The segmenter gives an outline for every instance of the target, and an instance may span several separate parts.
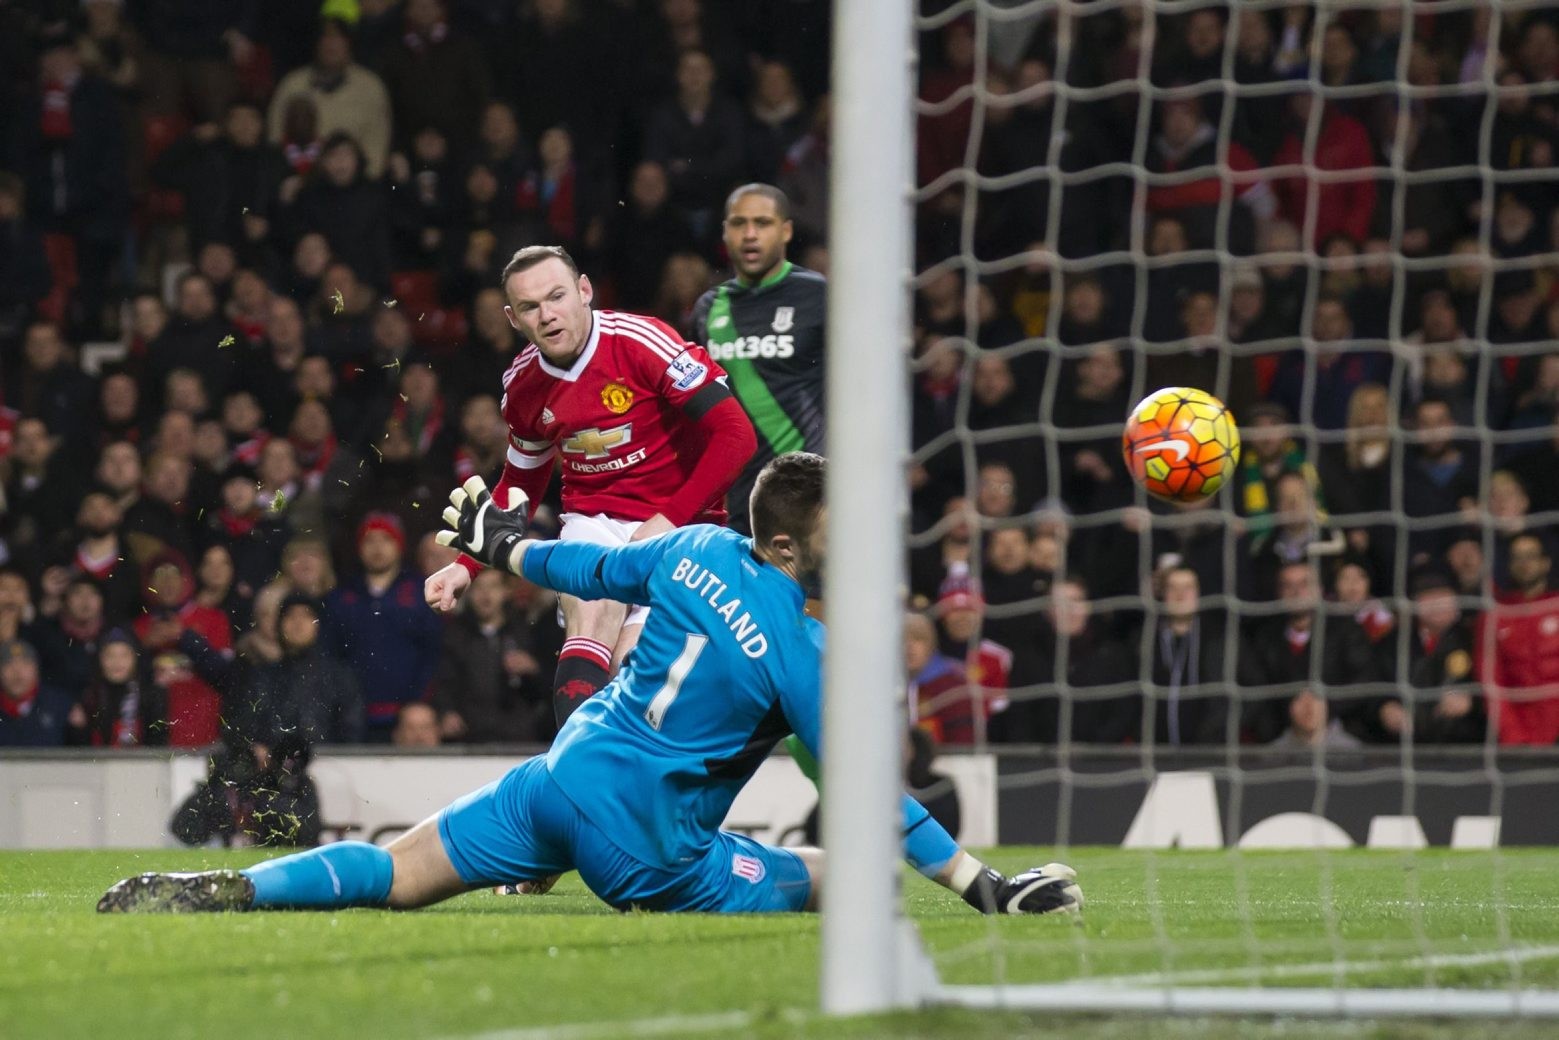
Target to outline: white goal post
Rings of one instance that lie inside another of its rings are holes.
[[[1151,20],[1209,6],[1213,0],[961,0],[921,18],[916,0],[834,0],[827,401],[829,447],[826,695],[823,770],[829,792],[822,809],[822,839],[829,858],[822,911],[821,1003],[824,1014],[847,1015],[936,1005],[1088,1013],[1398,1017],[1559,1017],[1559,992],[1510,984],[1491,989],[1349,987],[1338,971],[1331,986],[1241,985],[1226,972],[1153,972],[1127,977],[1030,984],[1013,978],[980,985],[944,985],[903,913],[898,812],[908,489],[911,319],[915,188],[916,33],[967,14],[975,19],[979,53],[970,99],[977,128],[983,109],[984,49],[1003,25],[1021,17],[1057,18],[1056,126],[1063,126],[1068,94],[1102,98],[1101,88],[1073,88],[1064,82],[1071,20],[1128,5],[1148,12],[1138,90],[1144,118],[1155,100],[1185,89],[1150,85]],[[1492,61],[1487,61],[1481,86],[1486,108],[1479,156],[1483,196],[1481,242],[1490,242],[1495,181],[1488,175],[1489,125],[1497,91]],[[1140,224],[1131,235],[1137,284],[1131,339],[1140,344],[1147,263]],[[1231,268],[1227,239],[1232,200],[1227,189],[1218,207],[1218,248],[1185,255]],[[1380,172],[1397,187],[1392,243],[1401,247],[1403,187],[1415,182],[1397,157]],[[1051,143],[1050,235],[1054,239],[1062,186],[1078,176],[1054,171],[1061,145]],[[1233,101],[1246,95],[1232,82],[1232,46],[1224,62],[1222,135],[1227,136]],[[1318,12],[1375,10],[1399,0],[1321,1]],[[1055,272],[1094,271],[1106,261],[1098,257],[1064,261],[1050,253]],[[1440,267],[1401,257],[1399,247],[1392,266],[1398,288],[1409,273]],[[1133,177],[1139,194],[1154,180],[1140,169],[1147,142],[1136,141]],[[1493,291],[1484,286],[1475,336],[1485,342]],[[1007,257],[1005,267],[965,255],[968,272],[1013,270],[1020,258]],[[1398,59],[1399,84],[1405,84],[1412,38],[1411,15]],[[1424,8],[1466,12],[1481,0],[1432,0]],[[964,175],[967,184],[978,185],[976,128]],[[1315,114],[1304,135],[1304,155],[1313,156],[1320,116]],[[1321,175],[1311,179],[1308,233],[1313,223]],[[1399,296],[1391,320],[1394,335],[1403,326]],[[1048,338],[1056,336],[1059,306],[1049,314]],[[1250,6],[1275,11],[1279,0],[1253,0]],[[1483,430],[1481,449],[1490,453],[1496,438]],[[1500,953],[1514,968],[1521,954],[1508,948]],[[1330,271],[1311,254],[1297,261]],[[1315,347],[1307,317],[1303,346]],[[1503,3],[1492,6],[1496,34]],[[1327,978],[1325,969],[1291,975]],[[1047,414],[1036,426],[1053,434]],[[1054,401],[1053,376],[1043,400]]]
[[[826,379],[830,464],[827,484],[829,564],[824,581],[830,631],[825,659],[824,772],[834,790],[851,792],[849,798],[827,798],[822,808],[822,838],[829,857],[822,921],[822,1007],[829,1014],[867,1013],[918,1001],[900,979],[898,920],[900,749],[898,702],[901,696],[903,540],[908,508],[904,466],[909,446],[906,372],[909,358],[913,171],[913,5],[907,0],[835,0],[827,342],[830,346]]]

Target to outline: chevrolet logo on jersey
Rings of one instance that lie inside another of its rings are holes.
[[[597,459],[609,457],[612,448],[631,443],[632,431],[632,422],[621,426],[604,430],[597,428],[591,428],[579,431],[562,443],[562,452],[569,454],[583,455],[584,459]]]

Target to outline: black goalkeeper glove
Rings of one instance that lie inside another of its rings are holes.
[[[474,476],[450,493],[451,505],[444,510],[443,517],[451,529],[439,532],[435,537],[438,543],[464,552],[483,563],[518,574],[516,550],[526,536],[528,517],[528,499],[520,489],[511,487],[509,508],[501,508],[493,499],[480,476]]]
[[[1065,864],[1051,863],[1007,878],[987,866],[963,894],[965,901],[982,913],[1025,914],[1075,913],[1083,906],[1083,894],[1076,882],[1076,872]]]

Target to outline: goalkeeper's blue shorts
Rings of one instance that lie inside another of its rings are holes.
[[[595,895],[619,910],[691,911],[728,913],[800,911],[804,909],[812,887],[804,862],[791,850],[765,845],[744,836],[719,830],[701,859],[673,870],[647,865],[626,854],[580,812],[551,777],[544,757],[536,757],[511,770],[502,778],[456,801],[438,815],[438,827],[443,846],[461,879],[471,886],[495,885],[543,878],[575,869]]]

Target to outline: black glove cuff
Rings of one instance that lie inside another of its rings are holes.
[[[990,914],[998,912],[997,894],[1007,878],[995,870],[986,866],[964,892],[962,896],[966,903],[981,913]]]

